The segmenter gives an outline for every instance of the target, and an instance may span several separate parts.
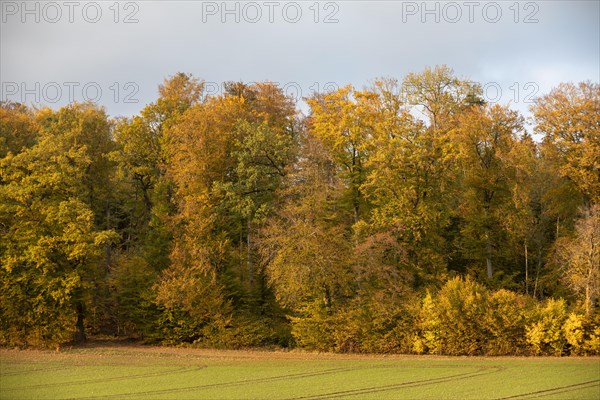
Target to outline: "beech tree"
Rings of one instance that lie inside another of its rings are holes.
[[[190,287],[189,296],[195,296],[196,285],[202,285],[212,292],[211,297],[203,296],[197,297],[198,301],[219,301],[222,307],[206,306],[221,323],[232,313],[229,301],[241,309],[253,302],[264,305],[268,296],[261,270],[257,268],[255,237],[256,228],[270,215],[275,191],[283,177],[294,150],[294,112],[291,101],[271,84],[247,85],[237,83],[228,85],[228,91],[225,95],[212,97],[190,108],[167,130],[169,162],[166,174],[173,181],[175,212],[171,220],[174,235],[169,267],[158,282],[158,302],[170,310],[181,309],[194,320],[197,315],[186,308],[187,300],[179,296],[176,302],[170,300],[169,289],[178,286],[180,294]],[[195,330],[202,326],[203,321],[197,321]]]
[[[383,80],[377,82],[370,94],[370,101],[361,107],[363,113],[362,120],[371,121],[370,134],[366,146],[369,157],[366,163],[369,172],[361,188],[372,205],[370,214],[363,223],[356,226],[358,232],[365,229],[371,234],[392,233],[399,246],[403,247],[406,257],[398,262],[407,270],[424,282],[434,282],[444,274],[447,261],[442,250],[447,246],[441,234],[448,222],[450,201],[449,197],[450,148],[444,135],[427,126],[410,113],[411,107],[400,95],[397,83]]]
[[[2,134],[0,137],[0,158],[5,157],[9,152],[16,154],[23,150],[32,146],[36,143],[38,134],[38,128],[34,116],[34,112],[24,105],[19,103],[4,102],[0,102],[0,131]]]
[[[585,209],[582,217],[577,222],[574,234],[570,237],[560,237],[556,244],[556,256],[560,265],[563,279],[567,284],[583,301],[586,316],[590,316],[600,292],[600,206],[596,205],[589,209]]]
[[[2,185],[0,190],[2,219],[6,224],[3,234],[2,271],[2,328],[8,330],[18,340],[54,343],[64,341],[73,330],[77,341],[85,340],[86,305],[90,306],[96,281],[102,278],[104,263],[102,258],[104,247],[117,239],[114,231],[103,229],[101,223],[107,201],[109,166],[103,157],[110,149],[109,123],[104,111],[88,104],[75,104],[55,112],[48,109],[39,110],[37,117],[40,127],[38,143],[16,155],[10,154],[1,161],[0,170]]]
[[[544,140],[553,146],[559,155],[558,162],[560,174],[573,182],[577,188],[585,197],[588,203],[597,204],[600,199],[600,175],[599,171],[600,159],[600,83],[582,82],[577,85],[569,83],[559,85],[548,94],[537,99],[532,108],[536,122],[535,131],[544,135]]]
[[[365,127],[365,121],[359,118],[356,101],[352,97],[356,94],[351,86],[346,86],[336,91],[317,96],[307,101],[311,107],[311,114],[309,120],[309,128],[312,134],[319,138],[334,160],[344,172],[343,179],[347,181],[348,189],[348,197],[354,213],[354,223],[358,222],[361,215],[361,203],[364,203],[364,196],[360,189],[365,177],[365,163],[367,156],[365,145],[368,133]]]
[[[344,187],[336,172],[335,164],[319,139],[307,134],[303,142],[303,157],[290,173],[287,187],[283,188],[277,212],[262,230],[260,245],[262,259],[270,282],[273,286],[278,300],[285,306],[297,311],[301,310],[308,305],[317,302],[330,311],[347,289],[350,281],[349,259],[351,246],[349,239],[353,211],[338,206],[344,191]]]
[[[510,181],[511,166],[508,161],[508,154],[516,142],[516,135],[522,131],[522,118],[515,112],[505,107],[483,105],[485,106],[473,106],[463,112],[459,117],[459,123],[453,134],[458,151],[458,156],[461,164],[460,213],[464,221],[462,229],[462,246],[468,258],[485,260],[487,278],[493,278],[493,255],[500,255],[505,250],[501,244],[504,240],[500,220],[509,199],[511,190]]]

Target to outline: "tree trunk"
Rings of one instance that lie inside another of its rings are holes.
[[[81,301],[77,301],[76,305],[77,317],[76,326],[76,330],[74,339],[76,343],[82,343],[86,341],[85,329],[84,324],[84,306]]]
[[[143,201],[146,211],[148,218],[150,218],[152,209],[152,203],[149,196],[148,192],[144,188],[143,193]]]
[[[354,223],[358,223],[359,219],[360,193],[359,187],[360,183],[360,179],[356,175],[360,173],[360,161],[358,158],[358,153],[355,147],[353,147],[352,163],[351,174],[351,180],[353,200]]]
[[[491,242],[490,233],[491,228],[489,227],[488,212],[488,207],[487,204],[484,208],[484,218],[486,227],[485,229],[486,251],[486,256],[487,278],[491,279],[493,275],[492,262],[492,246]]]
[[[250,288],[253,288],[254,284],[254,270],[251,249],[251,221],[249,217],[247,220],[247,267],[249,283]]]
[[[524,244],[525,266],[525,287],[526,295],[528,295],[528,250],[527,242],[525,240]]]
[[[105,246],[105,274],[108,274],[110,266],[111,254],[111,245],[107,243]],[[106,229],[110,230],[111,228],[111,224],[110,217],[111,219],[110,211],[110,207],[108,207],[107,210],[106,225]]]
[[[586,317],[588,317],[590,316],[591,308],[591,301],[590,288],[589,283],[587,283],[585,289],[585,309]]]
[[[487,276],[490,280],[491,279],[493,275],[492,264],[492,247],[490,238],[488,233],[486,236],[486,251],[487,255],[486,259],[487,271]]]
[[[328,315],[331,315],[331,309],[332,303],[331,294],[328,288],[326,286],[324,289],[324,300]]]
[[[591,288],[593,276],[594,262],[593,258],[594,248],[594,241],[592,238],[591,243],[591,248],[588,257],[589,261],[588,262],[587,275],[585,283],[585,309],[586,317],[589,317],[591,312],[592,306],[592,297]]]
[[[542,261],[541,254],[541,245],[538,249],[537,261],[536,274],[534,288],[533,297],[536,298],[538,286],[539,276],[541,268]]]
[[[597,269],[597,260],[595,260],[594,255],[596,252],[595,247],[597,238],[594,233],[594,227],[592,227],[589,238],[590,238],[589,250],[587,256],[588,259],[587,264],[588,266],[587,271],[587,275],[585,285],[585,304],[586,316],[589,317],[591,313],[593,304],[592,293],[592,285],[596,284],[593,273],[596,266]],[[591,211],[590,207],[587,207],[586,212],[586,218],[588,221],[591,216]]]

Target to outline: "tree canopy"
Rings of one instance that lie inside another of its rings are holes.
[[[308,115],[301,114],[297,103],[273,82],[227,82],[223,93],[207,95],[203,80],[180,72],[159,85],[158,98],[132,117],[113,119],[96,103],[72,104],[56,110],[2,102],[0,110],[0,345],[51,346],[100,334],[125,335],[153,342],[228,347],[277,345],[331,351],[455,354],[597,354],[600,350],[599,276],[600,84],[591,82],[561,84],[532,103],[534,129],[528,133],[523,117],[508,106],[485,103],[479,85],[457,76],[448,66],[438,66],[397,79],[381,78],[361,90],[350,85],[307,98]]]

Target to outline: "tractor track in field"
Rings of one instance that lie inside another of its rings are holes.
[[[589,381],[576,384],[569,385],[548,389],[530,392],[522,394],[505,397],[500,398],[499,400],[518,399],[537,398],[557,394],[561,394],[570,392],[590,387],[595,386],[600,383],[600,378],[595,380]]]
[[[172,370],[160,372],[154,372],[135,374],[124,376],[120,376],[100,378],[65,382],[61,382],[23,386],[5,389],[3,391],[38,389],[54,387],[86,385],[89,384],[109,382],[152,377],[158,377],[178,374],[187,372],[196,371],[206,368],[208,366],[204,365],[202,366],[182,367]]]
[[[491,366],[489,367],[483,367],[473,372],[462,373],[443,377],[412,381],[374,387],[340,391],[319,394],[307,396],[294,397],[285,400],[303,400],[326,399],[338,398],[342,397],[363,395],[388,391],[407,388],[417,387],[466,379],[501,371],[505,369],[505,367],[497,366]]]
[[[102,399],[113,398],[120,398],[140,396],[157,395],[165,394],[166,395],[197,390],[209,389],[223,387],[239,386],[248,384],[268,382],[290,379],[300,379],[308,377],[327,375],[354,370],[357,368],[334,368],[321,371],[313,372],[299,373],[252,379],[245,380],[201,385],[170,389],[161,389],[148,391],[123,393],[103,396],[77,397],[76,399],[89,399],[87,400],[102,398]],[[74,398],[67,400],[76,400]]]
[[[320,376],[365,369],[390,368],[389,366],[372,366],[357,368],[353,367],[328,369],[322,371],[281,375],[270,377],[250,379],[241,381],[236,381],[192,386],[180,388],[155,390],[139,392],[122,393],[103,396],[77,397],[79,399],[119,398],[155,395],[169,395],[178,393],[224,387],[239,386],[249,384],[269,382],[291,379],[301,379],[309,377]],[[463,379],[499,371],[505,369],[504,367],[493,366],[489,367],[482,367],[476,371],[451,375],[449,376],[376,387],[359,389],[348,391],[333,392],[311,396],[294,397],[288,400],[298,400],[323,399],[366,394],[387,391],[407,387],[415,387]],[[432,366],[427,368],[446,368],[450,367],[459,368],[463,366],[457,365],[451,366]]]
[[[40,372],[48,372],[64,370],[66,369],[73,368],[73,366],[69,365],[56,365],[50,367],[30,369],[26,370],[18,371],[6,372],[0,373],[0,376],[5,377],[22,375],[31,373]]]

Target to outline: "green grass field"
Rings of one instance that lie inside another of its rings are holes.
[[[291,352],[226,351],[150,347],[131,345],[102,344],[58,352],[0,350],[0,399],[93,399],[98,398],[121,399],[338,399],[522,399],[534,398],[555,399],[600,399],[600,358],[482,358],[338,355]]]

